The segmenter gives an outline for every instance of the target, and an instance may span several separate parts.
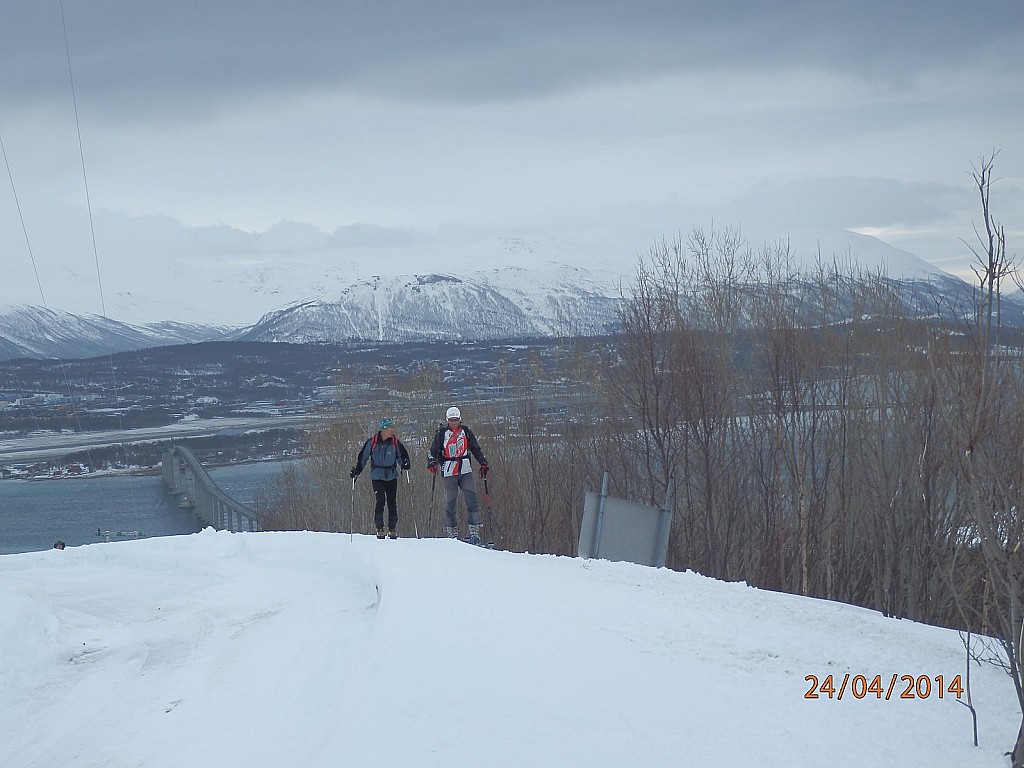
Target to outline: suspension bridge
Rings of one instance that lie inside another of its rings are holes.
[[[230,497],[216,485],[193,452],[185,447],[176,445],[162,453],[161,464],[163,482],[170,493],[181,496],[180,506],[193,508],[197,518],[204,524],[219,530],[227,530],[233,532],[248,531],[252,532],[261,530],[257,514],[247,506]]]

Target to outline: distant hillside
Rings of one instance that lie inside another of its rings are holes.
[[[93,315],[75,315],[67,312],[34,306],[19,306],[0,312],[0,359],[31,358],[81,358],[151,347],[215,340],[225,337],[226,329],[169,321],[138,326]]]
[[[512,268],[467,278],[444,274],[405,275],[362,281],[345,289],[337,301],[309,301],[271,313],[237,337],[250,341],[337,342],[352,340],[380,341],[461,340],[597,335],[609,332],[618,326],[619,297],[610,296],[611,281],[598,285],[593,275],[586,270],[566,267],[543,274]]]
[[[143,325],[28,305],[0,310],[0,359],[27,357],[71,359],[151,347],[223,339],[266,342],[321,343],[440,341],[483,341],[513,338],[550,338],[607,334],[618,328],[620,300],[631,291],[627,275],[635,270],[635,254],[622,254],[619,267],[611,267],[613,248],[564,241],[499,238],[452,257],[450,266],[442,257],[423,255],[422,266],[446,266],[450,271],[394,272],[395,262],[383,259],[371,265],[381,272],[362,279],[351,264],[318,265],[276,261],[238,265],[191,267],[166,272],[166,283],[144,285],[116,294],[127,312],[179,311],[176,319]],[[820,265],[887,275],[906,287],[907,311],[918,316],[943,312],[949,320],[970,311],[972,287],[911,254],[871,237],[840,230],[786,233],[774,240],[766,236],[748,238],[751,250],[785,251],[795,272],[811,271]],[[167,302],[188,299],[188,306],[235,318],[260,313],[253,324],[227,328],[183,321],[193,310]],[[1005,297],[1003,321],[1013,325],[1024,324],[1024,304],[1019,293]],[[808,311],[816,306],[813,281],[796,289]]]

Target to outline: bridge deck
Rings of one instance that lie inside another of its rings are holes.
[[[229,496],[216,485],[193,452],[184,446],[173,446],[162,454],[162,473],[164,484],[172,494],[182,495],[181,505],[193,507],[197,518],[206,525],[217,529],[235,532],[260,530],[259,518],[254,511]]]

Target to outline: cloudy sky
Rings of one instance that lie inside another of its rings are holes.
[[[170,241],[188,241],[208,259],[224,258],[220,244],[233,229],[273,237],[276,253],[316,249],[327,234],[330,246],[409,243],[467,232],[563,235],[614,230],[628,260],[661,238],[714,223],[757,231],[803,227],[842,227],[878,236],[959,275],[967,275],[973,224],[981,221],[971,168],[998,149],[993,206],[1017,251],[1024,233],[1024,4],[1019,0],[980,0],[976,2],[784,0],[739,2],[560,0],[446,2],[314,0],[279,2],[56,0],[5,0],[0,7],[0,132],[12,181],[0,190],[0,258],[10,264],[27,261],[24,225],[41,264],[77,249],[92,259],[89,226],[77,215],[86,205],[76,111],[101,260],[118,247],[141,260]]]

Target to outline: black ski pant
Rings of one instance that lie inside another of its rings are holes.
[[[377,530],[384,528],[384,508],[386,502],[388,510],[388,529],[396,529],[398,520],[397,505],[397,496],[398,478],[390,480],[372,480],[372,486],[375,498],[374,522]]]

